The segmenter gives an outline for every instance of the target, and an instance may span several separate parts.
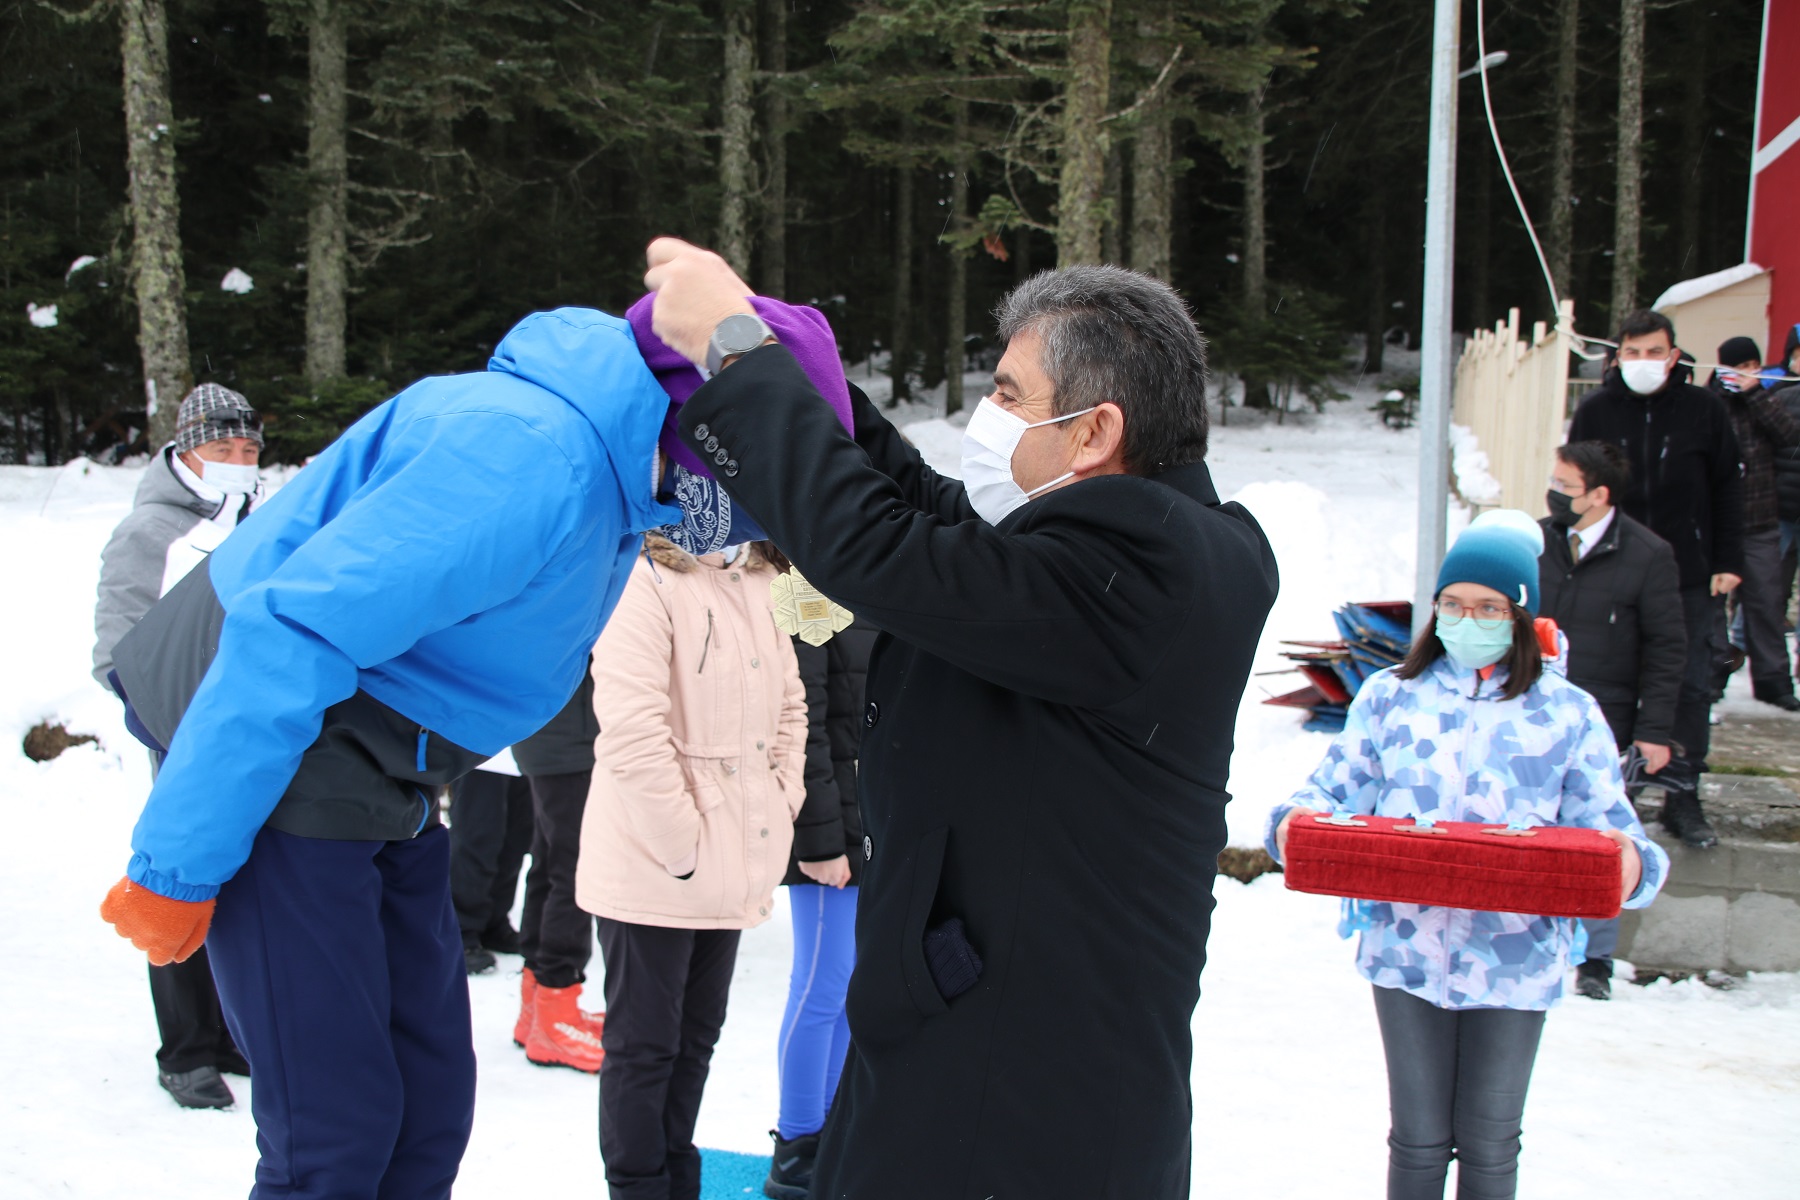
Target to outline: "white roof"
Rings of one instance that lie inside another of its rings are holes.
[[[1763,274],[1765,269],[1753,262],[1746,262],[1737,266],[1675,284],[1658,297],[1651,307],[1657,311],[1684,304]]]

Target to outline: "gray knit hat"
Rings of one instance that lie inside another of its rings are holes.
[[[183,400],[179,410],[175,444],[177,452],[185,452],[208,442],[233,437],[249,438],[260,446],[264,444],[262,420],[244,395],[214,383],[197,385]]]

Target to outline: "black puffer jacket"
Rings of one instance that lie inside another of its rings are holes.
[[[1739,445],[1744,475],[1745,533],[1760,533],[1776,528],[1778,517],[1776,456],[1800,449],[1800,424],[1776,395],[1761,386],[1745,393],[1726,390],[1716,372],[1707,389],[1716,397],[1728,415]]]
[[[1682,589],[1705,587],[1716,573],[1743,574],[1744,489],[1739,448],[1727,414],[1710,393],[1690,383],[1691,367],[1677,364],[1666,387],[1651,396],[1638,395],[1625,386],[1616,367],[1608,371],[1602,384],[1581,403],[1571,423],[1568,441],[1601,440],[1622,447],[1631,466],[1632,479],[1617,498],[1619,508],[1663,538],[1674,549]]]
[[[862,618],[821,646],[811,646],[795,637],[794,646],[806,692],[808,711],[804,805],[795,823],[793,849],[784,885],[803,885],[815,882],[799,871],[798,862],[825,862],[844,854],[849,857],[853,884],[859,880],[863,862],[863,828],[857,801],[857,763],[864,726],[863,711],[867,666],[878,631]]]
[[[1800,446],[1777,451],[1775,456],[1776,480],[1779,520],[1789,522],[1800,522]],[[1800,421],[1800,386],[1789,386],[1775,391],[1774,399],[1780,403],[1790,417]]]
[[[1540,559],[1541,616],[1553,618],[1569,640],[1568,680],[1597,699],[1621,748],[1635,740],[1664,746],[1671,742],[1675,707],[1686,663],[1686,634],[1674,555],[1667,543],[1641,524],[1616,510],[1611,525],[1578,564],[1573,562],[1567,529],[1542,520],[1546,548]]]

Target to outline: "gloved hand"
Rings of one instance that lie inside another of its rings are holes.
[[[171,899],[122,878],[109,891],[100,908],[100,915],[137,948],[146,952],[152,965],[161,966],[184,961],[193,955],[205,941],[215,906],[213,898],[196,902]]]

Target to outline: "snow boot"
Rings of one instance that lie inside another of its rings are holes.
[[[488,950],[478,945],[465,945],[464,952],[466,975],[483,974],[494,970],[497,964],[495,956]]]
[[[204,1066],[188,1071],[175,1073],[158,1071],[158,1083],[181,1107],[193,1109],[225,1109],[233,1106],[236,1099],[216,1067]]]
[[[484,931],[479,938],[480,946],[497,954],[517,955],[521,953],[521,938],[519,932],[512,927],[509,921],[503,918],[499,923]]]
[[[1718,837],[1702,811],[1697,792],[1685,790],[1671,790],[1666,793],[1663,810],[1660,819],[1665,828],[1689,847],[1695,849],[1709,849],[1717,845]]]
[[[513,1031],[513,1042],[522,1049],[527,1044],[534,1019],[536,995],[538,988],[535,973],[527,966],[521,973],[521,1007]]]
[[[1579,995],[1595,1001],[1610,1001],[1611,995],[1612,962],[1607,959],[1588,959],[1576,968],[1575,992]]]
[[[604,1055],[600,1038],[591,1030],[577,1003],[583,986],[578,983],[565,988],[536,987],[532,1026],[525,1045],[526,1059],[539,1066],[565,1066],[589,1073],[599,1072]]]
[[[770,1135],[774,1143],[771,1167],[763,1188],[764,1195],[772,1200],[808,1200],[818,1152],[820,1134],[805,1135],[784,1141],[776,1130],[771,1130]]]

